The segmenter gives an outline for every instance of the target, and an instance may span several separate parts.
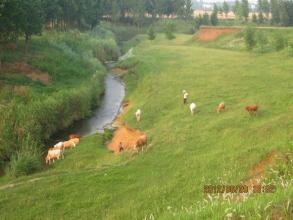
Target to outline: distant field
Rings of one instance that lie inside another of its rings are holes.
[[[66,152],[64,161],[59,161],[45,172],[15,180],[0,179],[0,215],[2,219],[78,219],[222,219],[229,216],[239,219],[263,219],[276,216],[288,219],[292,218],[293,196],[292,178],[293,130],[293,102],[292,77],[293,59],[281,52],[260,54],[202,47],[201,43],[194,43],[190,35],[178,35],[175,41],[168,41],[160,34],[154,42],[143,40],[134,50],[135,58],[123,65],[136,64],[129,75],[124,76],[127,87],[127,100],[132,101],[132,107],[124,117],[126,123],[149,134],[150,145],[147,151],[139,154],[125,153],[118,156],[107,152],[101,136],[97,135],[82,139],[80,144],[76,149]],[[218,198],[214,195],[210,198],[203,193],[204,185],[213,184],[237,185],[250,179],[249,174],[252,168],[274,151],[281,159],[276,159],[274,168],[277,174],[267,171],[265,183],[271,182],[276,185],[276,193],[253,194],[245,201],[236,202]],[[190,96],[189,101],[195,101],[198,106],[195,116],[191,116],[188,107],[182,104],[182,89],[188,90]],[[260,105],[260,110],[256,117],[250,117],[243,107],[250,104]],[[221,100],[226,102],[226,111],[219,115],[214,111]],[[137,108],[142,108],[142,121],[138,125],[133,115]],[[13,188],[4,188],[10,182],[22,182]],[[36,178],[42,178],[32,182],[26,181]],[[280,177],[285,184],[281,186]]]

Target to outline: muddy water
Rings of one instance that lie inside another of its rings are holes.
[[[121,79],[112,73],[112,69],[115,64],[114,62],[107,63],[108,73],[105,78],[104,84],[105,88],[105,92],[103,96],[99,106],[93,113],[92,117],[82,120],[76,122],[70,127],[64,131],[58,133],[52,139],[55,141],[60,141],[65,138],[67,138],[68,134],[73,133],[80,134],[78,135],[85,136],[90,135],[99,132],[103,132],[104,127],[111,128],[111,124],[116,117],[121,111],[122,104],[125,94],[125,86]]]

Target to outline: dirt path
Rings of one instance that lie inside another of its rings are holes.
[[[24,62],[17,62],[13,63],[3,63],[2,66],[2,71],[14,72],[17,73],[22,74],[30,78],[31,80],[36,81],[40,81],[44,84],[46,85],[50,84],[51,80],[49,74],[38,69]]]
[[[35,178],[30,180],[17,183],[12,183],[1,186],[0,185],[0,190],[4,190],[10,188],[14,188],[14,187],[28,183],[32,183],[40,180],[44,178]]]
[[[211,27],[203,26],[205,27],[201,27],[197,35],[197,39],[204,42],[213,41],[217,39],[217,38],[223,34],[226,34],[238,32],[242,29],[235,27]]]

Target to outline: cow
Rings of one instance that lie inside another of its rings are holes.
[[[75,139],[76,138],[81,139],[81,136],[77,134],[70,134],[69,137],[69,139]]]
[[[64,147],[65,149],[69,149],[75,147],[76,147],[76,143],[74,141],[70,140],[64,142]]]
[[[76,145],[79,144],[80,140],[79,138],[75,138],[68,140],[72,142]]]
[[[221,113],[220,112],[225,110],[225,104],[226,103],[222,102],[218,105],[217,109],[217,113]]]
[[[190,106],[190,110],[192,115],[194,115],[196,108],[197,107],[195,103],[191,103]]]
[[[56,158],[58,160],[60,159],[64,159],[64,147],[53,147],[55,148],[50,148],[48,151],[46,158],[46,164],[50,166],[52,159],[54,164]]]
[[[135,114],[137,122],[139,122],[141,118],[141,111],[142,110],[138,109]]]
[[[135,149],[141,148],[142,150],[143,152],[144,150],[144,146],[148,145],[147,144],[148,138],[147,140],[147,136],[148,135],[144,134],[140,136],[138,140],[137,140],[135,145]]]
[[[248,111],[251,116],[254,114],[255,116],[259,108],[257,105],[250,105],[245,107],[246,111]]]

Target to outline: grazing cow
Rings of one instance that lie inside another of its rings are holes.
[[[190,106],[190,110],[192,115],[194,115],[196,108],[197,107],[195,103],[191,103]]]
[[[70,140],[64,142],[64,147],[65,149],[69,149],[75,147],[76,147],[76,143],[74,141]]]
[[[246,111],[248,111],[250,115],[256,114],[256,113],[258,110],[258,106],[256,105],[249,105],[251,106],[247,106],[245,107]]]
[[[52,159],[54,164],[56,158],[57,160],[61,159],[64,159],[64,147],[59,148],[55,147],[57,148],[50,148],[48,151],[48,153],[46,157],[46,164],[51,164]]]
[[[184,89],[183,91],[183,104],[187,104],[187,100],[189,95]]]
[[[143,152],[144,148],[143,147],[147,145],[147,135],[143,134],[145,135],[140,136],[140,138],[136,141],[135,148],[136,149],[141,148]]]
[[[221,113],[220,112],[225,110],[225,104],[226,103],[222,102],[218,105],[217,109],[217,113]]]
[[[141,118],[141,111],[142,110],[138,109],[135,114],[137,122],[139,122]]]
[[[79,138],[74,138],[69,140],[75,144],[75,145],[79,144],[80,140]]]
[[[59,142],[53,146],[55,147],[53,148],[57,147],[61,147],[65,144],[63,142]]]
[[[69,137],[69,139],[73,139],[77,138],[80,139],[82,137],[80,135],[76,134],[70,134]]]

